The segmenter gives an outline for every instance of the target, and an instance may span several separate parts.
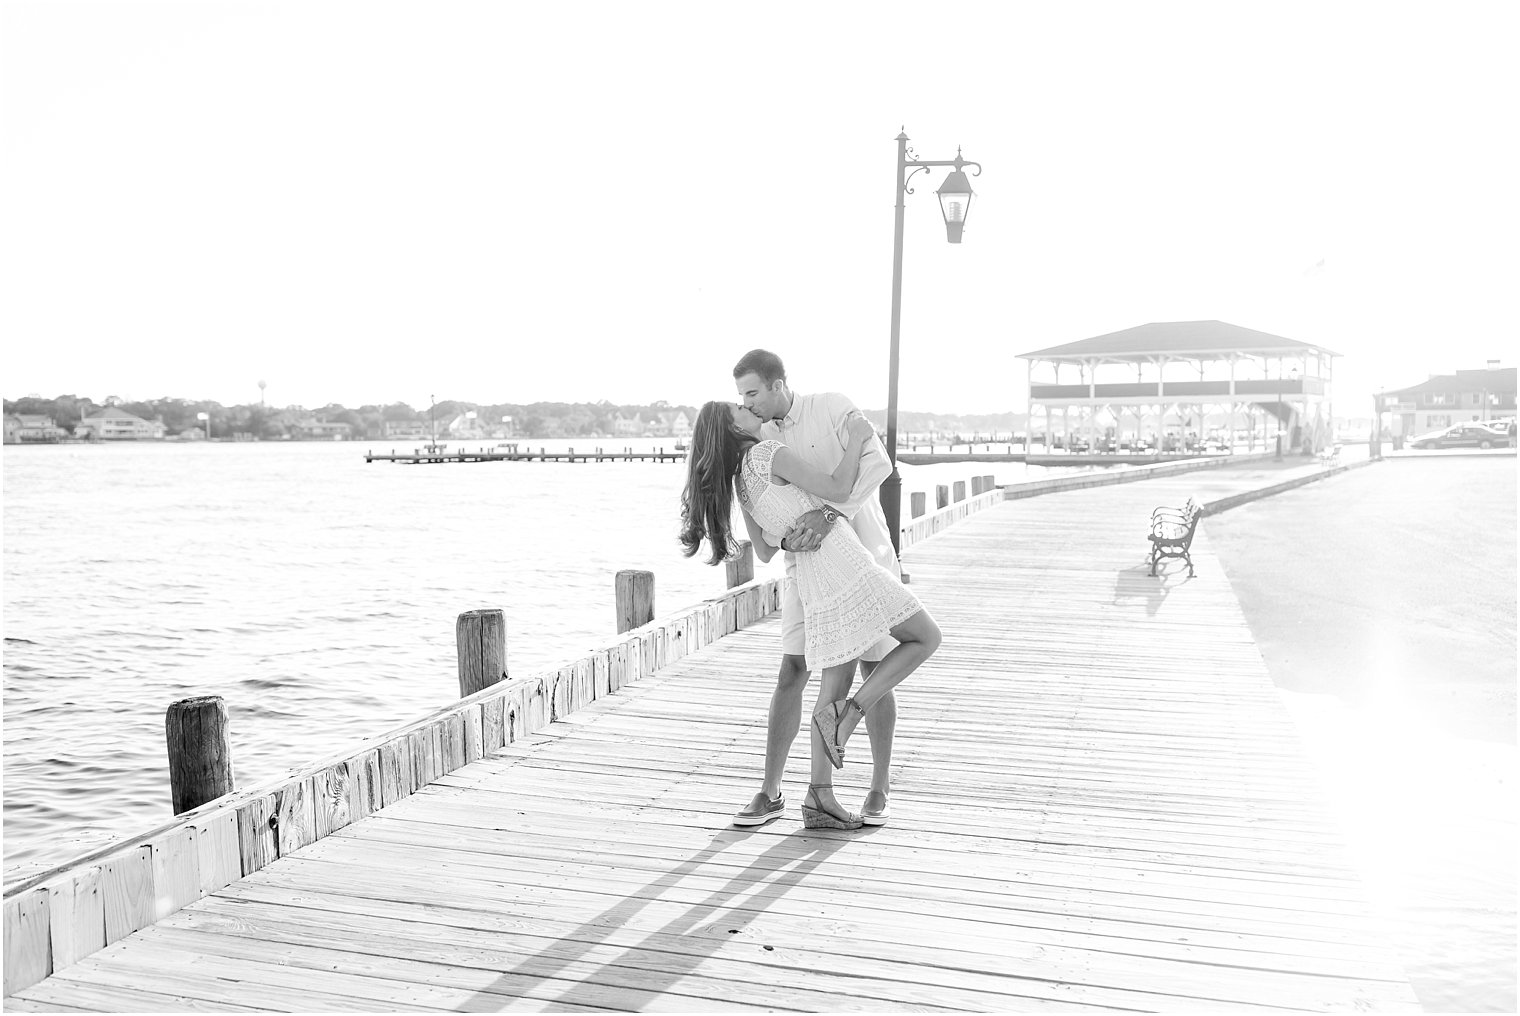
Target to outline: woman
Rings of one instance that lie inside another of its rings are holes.
[[[874,560],[849,525],[835,524],[816,551],[796,555],[795,578],[804,610],[807,667],[823,671],[819,694],[848,691],[857,657],[889,633],[899,643],[874,669],[853,697],[823,701],[812,717],[816,734],[813,778],[802,807],[806,827],[857,828],[860,817],[844,811],[833,795],[831,772],[816,755],[820,749],[834,769],[842,766],[845,744],[869,708],[933,654],[942,640],[938,626],[912,593]],[[714,566],[736,549],[729,525],[736,489],[754,551],[768,562],[775,548],[761,533],[771,533],[777,544],[798,517],[831,501],[845,500],[856,480],[863,451],[875,432],[858,412],[847,418],[849,440],[839,465],[830,474],[809,465],[779,441],[759,439],[760,419],[740,405],[709,401],[698,413],[688,452],[688,478],[682,497],[682,545],[689,557],[708,539]]]

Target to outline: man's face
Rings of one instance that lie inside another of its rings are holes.
[[[780,419],[785,415],[789,404],[785,382],[778,379],[773,386],[768,386],[756,372],[750,372],[736,379],[736,387],[741,404],[762,421]]]

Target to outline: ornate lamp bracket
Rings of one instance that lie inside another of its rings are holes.
[[[909,194],[915,193],[912,187],[908,185],[914,174],[921,171],[929,173],[931,166],[953,166],[956,171],[960,171],[969,166],[974,168],[970,175],[975,177],[980,175],[982,167],[979,163],[963,159],[958,145],[956,158],[952,160],[919,160],[911,147],[905,148],[905,156],[900,166],[900,172],[906,170],[906,174],[901,179],[902,193]]]

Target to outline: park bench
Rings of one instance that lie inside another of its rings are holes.
[[[1194,575],[1193,564],[1190,557],[1190,546],[1198,521],[1202,514],[1201,505],[1190,496],[1182,507],[1159,506],[1152,511],[1150,522],[1150,575],[1157,575],[1157,565],[1161,559],[1180,558],[1187,563],[1190,577]]]

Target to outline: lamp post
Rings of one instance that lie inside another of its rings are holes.
[[[900,549],[900,498],[901,478],[897,468],[897,414],[902,266],[904,239],[904,196],[915,192],[907,184],[915,173],[937,166],[954,167],[937,191],[949,243],[960,244],[973,192],[963,167],[974,166],[972,175],[980,176],[981,164],[962,159],[959,148],[954,160],[920,160],[907,145],[909,138],[901,131],[896,139],[898,147],[895,184],[895,217],[886,445],[891,468],[890,476],[882,483],[879,494],[895,555]]]
[[[1381,438],[1381,413],[1385,402],[1381,387],[1374,395],[1374,410],[1371,434],[1369,440],[1370,447],[1369,454],[1370,459],[1377,460],[1382,459]]]

